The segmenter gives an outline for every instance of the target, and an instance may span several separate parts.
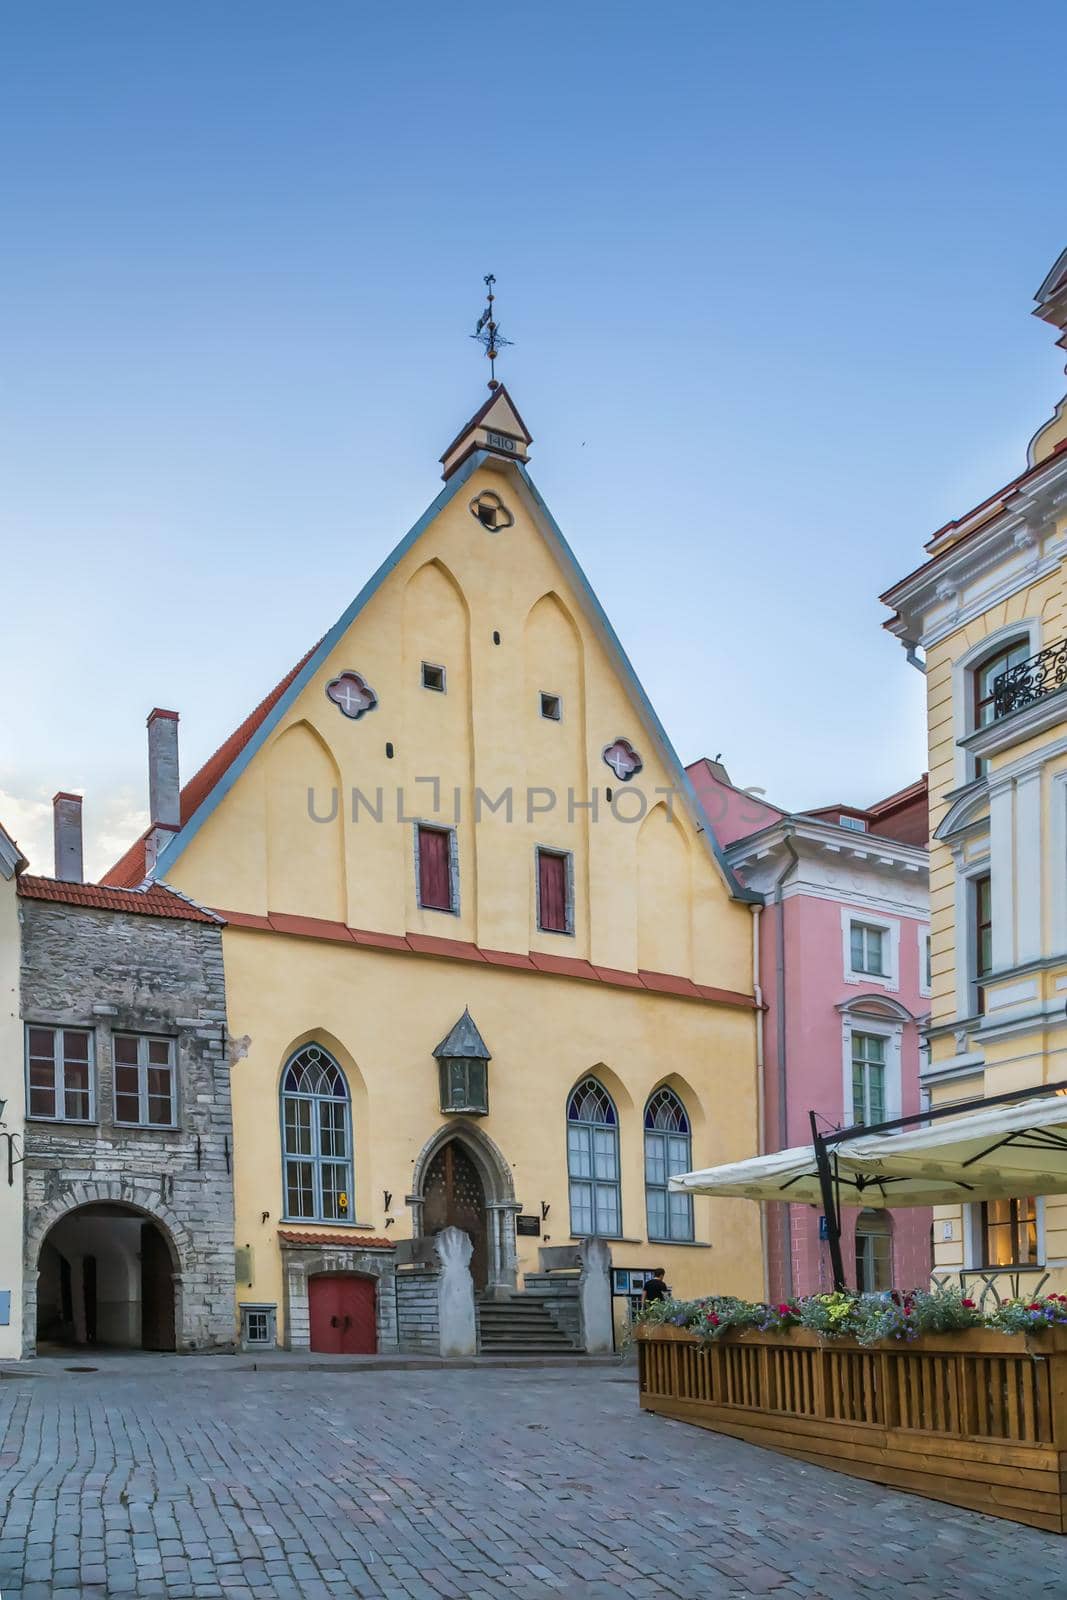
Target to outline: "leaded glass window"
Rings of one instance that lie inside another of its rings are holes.
[[[351,1214],[352,1176],[351,1108],[347,1084],[339,1066],[323,1048],[311,1043],[298,1052],[287,1065],[282,1080],[282,1134],[285,1190],[285,1215],[289,1220],[349,1221]]]
[[[646,1105],[644,1119],[644,1148],[647,1231],[649,1240],[666,1241],[692,1241],[694,1237],[692,1197],[687,1194],[670,1193],[668,1185],[670,1177],[690,1171],[692,1167],[691,1129],[686,1111],[678,1096],[664,1086],[654,1093]]]
[[[618,1119],[615,1105],[601,1084],[590,1076],[574,1089],[568,1105],[568,1167],[572,1234],[617,1237],[621,1234],[621,1211]]]

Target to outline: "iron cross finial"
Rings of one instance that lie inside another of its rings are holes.
[[[495,376],[495,362],[502,348],[509,346],[512,342],[502,336],[494,315],[495,296],[493,290],[496,276],[490,273],[484,276],[487,293],[487,303],[477,322],[475,332],[470,336],[482,345],[490,363],[491,375],[488,386],[492,390],[498,386],[498,381]]]

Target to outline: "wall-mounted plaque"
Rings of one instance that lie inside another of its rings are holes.
[[[541,1236],[541,1218],[537,1215],[518,1215],[516,1219],[516,1230],[518,1235]]]

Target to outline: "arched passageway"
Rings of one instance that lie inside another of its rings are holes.
[[[161,1225],[133,1207],[105,1202],[74,1209],[58,1219],[48,1232],[40,1248],[37,1266],[37,1353],[56,1348],[87,1347],[173,1351],[176,1345],[175,1273],[176,1257],[173,1243]]]

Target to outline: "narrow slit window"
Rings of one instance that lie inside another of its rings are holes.
[[[543,692],[540,695],[540,710],[542,719],[559,722],[562,718],[562,701],[559,695]]]
[[[456,885],[454,867],[454,837],[450,830],[419,824],[416,831],[416,855],[418,902],[420,908],[456,912]]]
[[[570,859],[569,854],[537,848],[537,869],[538,927],[542,931],[573,935],[573,905],[572,901]]]
[[[445,668],[439,665],[423,662],[421,670],[422,676],[422,686],[426,689],[436,692],[445,692],[446,683]]]

